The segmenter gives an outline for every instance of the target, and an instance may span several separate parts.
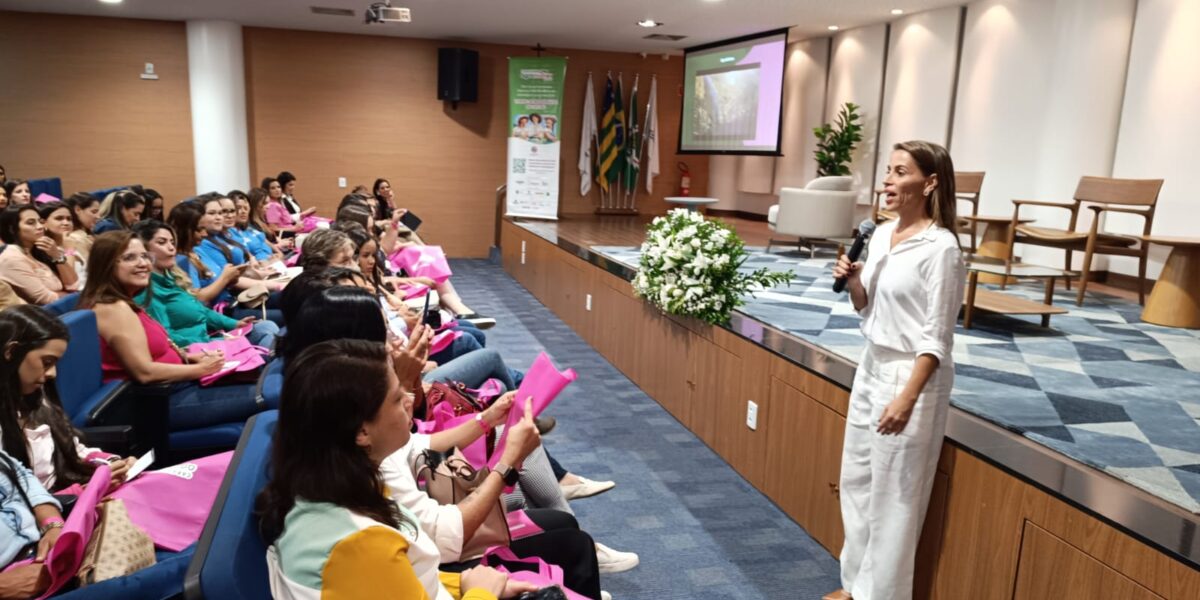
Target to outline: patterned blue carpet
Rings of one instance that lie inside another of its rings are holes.
[[[1106,294],[1089,293],[1082,308],[1074,305],[1075,293],[1060,289],[1053,302],[1071,312],[1053,316],[1049,328],[1040,328],[1040,318],[980,314],[971,330],[957,329],[955,339],[956,382],[951,404],[1116,477],[1193,512],[1200,513],[1200,331],[1161,327],[1140,322],[1141,306]],[[743,267],[793,271],[793,285],[758,293],[741,311],[858,362],[864,345],[857,317],[846,298],[832,293],[831,255],[814,258],[792,253],[765,253],[762,248],[750,248],[752,256]],[[639,248],[595,246],[593,250],[636,268]],[[1041,303],[1044,290],[1040,284],[1009,286],[1007,291]]]
[[[801,528],[748,483],[495,264],[478,260],[454,260],[455,286],[472,309],[495,317],[499,324],[488,332],[488,346],[499,349],[511,367],[526,369],[541,350],[545,350],[559,367],[573,367],[580,376],[546,412],[559,420],[556,429],[545,437],[544,444],[569,470],[591,478],[616,480],[618,487],[602,495],[572,502],[581,525],[597,540],[615,548],[640,553],[641,565],[631,571],[602,577],[602,587],[619,600],[817,598],[839,586],[837,562]]]

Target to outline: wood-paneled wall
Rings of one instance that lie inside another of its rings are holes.
[[[401,203],[425,219],[421,232],[428,242],[442,244],[452,256],[484,256],[493,242],[495,188],[504,183],[507,125],[507,57],[532,54],[524,47],[251,28],[244,30],[252,174],[257,179],[288,169],[298,177],[297,197],[306,205],[316,205],[327,215],[355,184],[371,185],[376,177],[388,177]],[[625,71],[628,94],[634,73],[643,74],[642,103],[649,89],[648,74],[659,74],[662,175],[656,179],[654,194],[647,200],[644,187],[639,193],[645,212],[662,213],[668,208],[661,198],[671,195],[679,182],[674,152],[678,132],[682,59],[621,53],[565,50],[569,60],[565,85],[560,209],[563,214],[592,212],[598,197],[595,188],[587,199],[579,196],[578,153],[583,97],[588,69],[593,71],[599,108],[606,70]],[[438,47],[461,46],[480,51],[479,102],[460,103],[456,111],[436,98]],[[695,196],[707,191],[707,157],[688,157]],[[338,177],[347,177],[348,188],[337,188]]]
[[[505,269],[607,359],[775,503],[832,554],[838,555],[843,539],[838,483],[848,391],[723,329],[665,315],[634,296],[628,282],[586,262],[508,221],[502,227],[501,255]],[[917,554],[913,598],[996,600],[1058,598],[1193,599],[1200,588],[1200,572],[949,442],[943,446]],[[747,399],[759,404],[756,430],[744,424]]]
[[[185,25],[180,22],[97,18],[0,11],[0,160],[10,178],[62,177],[65,194],[140,182],[161,192],[170,202],[195,193]],[[159,80],[140,80],[145,63],[153,63]]]

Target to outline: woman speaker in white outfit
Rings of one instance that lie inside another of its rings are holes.
[[[930,142],[914,141],[894,145],[885,179],[886,207],[899,218],[880,226],[868,244],[866,262],[852,263],[843,255],[832,271],[836,277],[846,277],[852,303],[863,318],[861,328],[867,343],[856,372],[849,405],[839,493],[846,539],[840,556],[842,589],[828,595],[825,600],[904,600],[911,599],[915,552],[928,503],[942,443],[954,375],[952,352],[954,328],[962,301],[965,271],[955,227],[956,220],[954,169],[946,149]]]

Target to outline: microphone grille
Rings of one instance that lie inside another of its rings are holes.
[[[861,236],[867,236],[873,234],[877,226],[873,220],[869,219],[865,219],[860,223],[858,227],[858,231]]]

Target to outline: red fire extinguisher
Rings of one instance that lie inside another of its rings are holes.
[[[685,197],[690,196],[690,187],[691,179],[689,169],[685,162],[679,162],[677,166],[681,174],[680,185],[678,195]]]

